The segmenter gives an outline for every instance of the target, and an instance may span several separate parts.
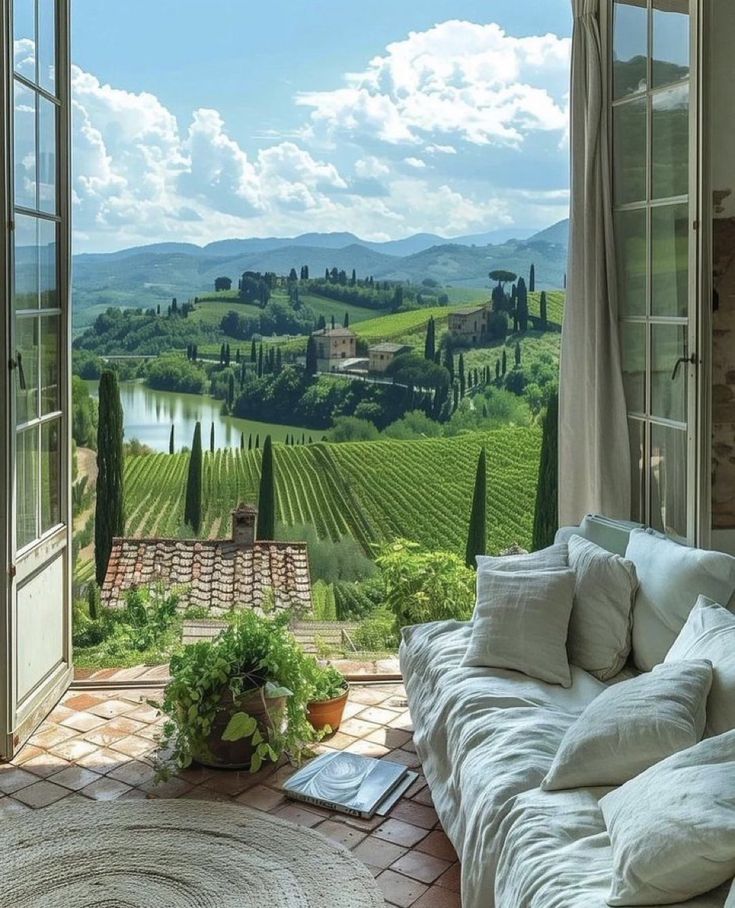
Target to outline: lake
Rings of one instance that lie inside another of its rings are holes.
[[[121,382],[119,387],[124,416],[124,437],[126,441],[136,439],[156,451],[168,452],[171,426],[174,425],[175,451],[191,447],[196,422],[200,420],[202,427],[202,441],[205,451],[209,448],[211,425],[215,425],[215,448],[236,448],[240,446],[241,433],[244,433],[246,448],[250,434],[254,440],[259,434],[261,447],[265,436],[271,434],[273,441],[284,442],[287,435],[294,434],[299,441],[304,433],[315,441],[321,438],[323,431],[271,424],[232,417],[222,414],[222,402],[208,396],[151,390],[141,382]],[[98,391],[97,382],[89,382],[90,392],[96,398]]]

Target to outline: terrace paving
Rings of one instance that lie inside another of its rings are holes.
[[[460,908],[460,866],[453,848],[440,826],[412,741],[412,725],[401,684],[352,684],[341,732],[319,745],[320,750],[345,750],[398,761],[418,771],[419,778],[386,818],[359,819],[286,800],[281,786],[295,770],[285,762],[265,768],[255,775],[196,767],[180,772],[164,783],[155,784],[153,765],[162,719],[145,701],[156,698],[156,690],[124,689],[68,693],[11,763],[0,763],[0,817],[22,821],[22,814],[33,809],[42,810],[67,798],[76,801],[151,798],[180,798],[223,801],[267,812],[318,831],[353,851],[373,872],[389,906],[397,908]]]

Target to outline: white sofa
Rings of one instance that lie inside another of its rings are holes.
[[[471,624],[451,621],[404,628],[400,659],[415,730],[415,741],[440,819],[462,862],[462,908],[605,908],[612,883],[612,860],[610,844],[598,801],[610,788],[593,788],[548,792],[539,789],[564,734],[584,708],[607,686],[576,666],[572,666],[572,687],[564,689],[509,670],[463,667],[461,663],[470,638]],[[623,551],[632,525],[623,525],[587,518],[581,527],[560,531],[559,540],[576,532],[613,551]],[[682,904],[699,908],[723,908],[730,884]],[[626,669],[608,684],[630,677],[634,669]]]

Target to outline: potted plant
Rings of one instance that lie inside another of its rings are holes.
[[[337,731],[341,723],[349,692],[348,685],[343,675],[331,665],[322,666],[314,657],[308,657],[304,668],[307,690],[307,717],[316,732],[329,734]]]
[[[220,768],[246,769],[256,773],[266,760],[277,761],[285,753],[293,762],[299,762],[311,742],[319,739],[306,715],[308,692],[303,670],[304,654],[287,628],[288,614],[272,619],[261,617],[247,609],[234,615],[231,623],[216,639],[187,646],[172,658],[170,665],[171,679],[165,690],[161,708],[168,717],[161,744],[168,754],[158,774],[165,777],[171,769],[182,769],[195,762]]]

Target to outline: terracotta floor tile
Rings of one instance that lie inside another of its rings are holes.
[[[130,735],[110,744],[110,748],[132,757],[139,757],[151,753],[155,748],[154,743],[149,740],[134,735]]]
[[[396,819],[388,819],[375,831],[374,835],[380,838],[398,845],[406,847],[412,847],[427,836],[427,830]]]
[[[74,737],[78,734],[74,729],[59,725],[49,725],[45,722],[37,732],[29,739],[29,743],[45,749],[49,749]]]
[[[341,730],[336,733],[331,735],[326,739],[331,747],[340,750],[345,750],[357,742],[358,738],[344,733]]]
[[[46,717],[47,721],[57,724],[63,723],[63,720],[75,714],[75,711],[59,703]]]
[[[86,758],[97,750],[97,746],[79,738],[62,743],[52,748],[52,752],[63,759],[72,762],[78,762]]]
[[[88,708],[87,711],[104,718],[109,719],[119,716],[131,710],[131,705],[123,700],[115,699],[108,699]]]
[[[285,804],[285,796],[280,792],[263,785],[256,785],[247,789],[236,797],[236,801],[245,806],[261,810],[267,812]]]
[[[37,776],[23,769],[16,767],[11,764],[3,764],[0,768],[0,792],[7,794],[12,794],[39,781]]]
[[[65,797],[69,794],[69,789],[46,780],[42,780],[18,791],[14,795],[15,798],[30,807],[37,808],[45,807],[58,801]]]
[[[447,861],[419,851],[411,850],[392,865],[390,869],[429,885],[437,880],[441,875],[448,870],[451,864]]]
[[[365,704],[356,701],[352,702],[348,700],[345,706],[343,717],[345,719],[350,719],[365,708]]]
[[[237,771],[231,772],[221,771],[215,773],[203,781],[202,785],[214,791],[229,795],[234,797],[240,794],[255,784],[255,777],[247,771]]]
[[[49,752],[37,756],[30,759],[23,764],[24,769],[32,772],[39,777],[45,778],[58,772],[69,766],[69,761],[64,759]]]
[[[149,782],[154,778],[155,770],[150,764],[137,760],[131,760],[111,770],[107,775],[111,778],[133,786],[139,786]]]
[[[459,862],[455,862],[437,881],[437,885],[450,889],[456,892],[460,892],[461,880],[461,865]]]
[[[127,718],[149,724],[154,722],[161,717],[160,711],[148,705],[138,705],[125,714]]]
[[[317,813],[318,808],[311,810],[293,803],[287,803],[282,806],[276,808],[270,811],[271,815],[287,820],[301,826],[310,827],[316,826],[324,819],[326,815],[321,813]]]
[[[80,711],[88,710],[92,707],[97,706],[102,702],[102,698],[83,693],[78,695],[72,696],[63,701],[63,705],[68,708],[73,710]]]
[[[433,798],[428,785],[425,785],[413,795],[408,795],[413,801],[430,807],[434,806]]]
[[[0,819],[10,818],[14,818],[21,814],[26,813],[32,809],[29,806],[17,800],[13,797],[0,797]]]
[[[376,706],[370,706],[358,714],[357,718],[363,721],[371,722],[377,725],[381,725],[388,724],[398,718],[395,712]]]
[[[353,849],[355,855],[363,862],[377,868],[384,869],[388,868],[407,852],[407,849],[395,844],[377,838],[371,834]]]
[[[359,738],[366,737],[380,730],[381,727],[372,722],[365,721],[354,717],[342,722],[339,731],[354,738]],[[394,746],[400,746],[397,744]]]
[[[411,741],[411,733],[385,726],[376,726],[375,730],[365,736],[366,740],[386,747],[386,749],[391,750],[405,746],[407,742]]]
[[[82,788],[99,779],[99,775],[83,767],[75,765],[72,765],[51,777],[49,780],[56,784],[61,785],[72,790],[77,791]]]
[[[376,758],[382,757],[389,753],[389,749],[382,745],[370,741],[366,739],[358,739],[349,748],[350,752]]]
[[[127,736],[129,733],[123,730],[117,730],[110,728],[108,724],[105,724],[83,735],[85,740],[97,746],[107,747]]]
[[[83,788],[80,793],[86,797],[93,800],[102,801],[116,800],[131,789],[131,786],[117,780],[107,777],[102,777]]]
[[[87,745],[92,747],[92,751],[79,759],[76,760],[77,763],[100,774],[105,774],[129,761],[129,757],[119,752],[106,748],[96,748],[92,745]]]
[[[414,730],[410,716],[407,712],[399,715],[391,721],[388,722],[388,725],[393,728],[403,729],[412,733]]]
[[[418,850],[446,860],[453,861],[457,859],[456,853],[450,841],[442,830],[434,830],[417,844]]]
[[[236,801],[231,796],[205,788],[202,784],[192,788],[180,796],[182,799],[204,801],[208,801],[224,803],[233,803]]]
[[[104,719],[91,713],[83,712],[74,712],[70,711],[70,715],[66,719],[62,719],[60,724],[68,727],[74,729],[79,732],[88,732],[106,723]]]
[[[403,799],[392,810],[390,816],[393,818],[398,819],[429,830],[434,828],[438,822],[438,818],[433,808]]]
[[[384,758],[393,762],[400,763],[412,769],[418,769],[421,765],[419,758],[416,754],[399,748],[391,751]]]
[[[433,885],[413,904],[412,908],[461,908],[461,902],[459,893],[441,887],[437,885]]]
[[[378,885],[389,903],[400,908],[408,908],[427,891],[427,886],[421,883],[390,870],[385,870],[376,878]]]
[[[190,791],[193,786],[182,779],[174,777],[158,783],[152,780],[140,786],[141,790],[154,797],[165,799],[173,799],[182,796]]]
[[[327,820],[315,827],[317,831],[331,840],[336,842],[348,848],[353,848],[366,838],[367,833],[361,832],[351,827],[344,823],[334,820]]]
[[[13,765],[21,765],[28,760],[34,757],[45,753],[44,749],[27,743],[15,756],[13,759]]]

